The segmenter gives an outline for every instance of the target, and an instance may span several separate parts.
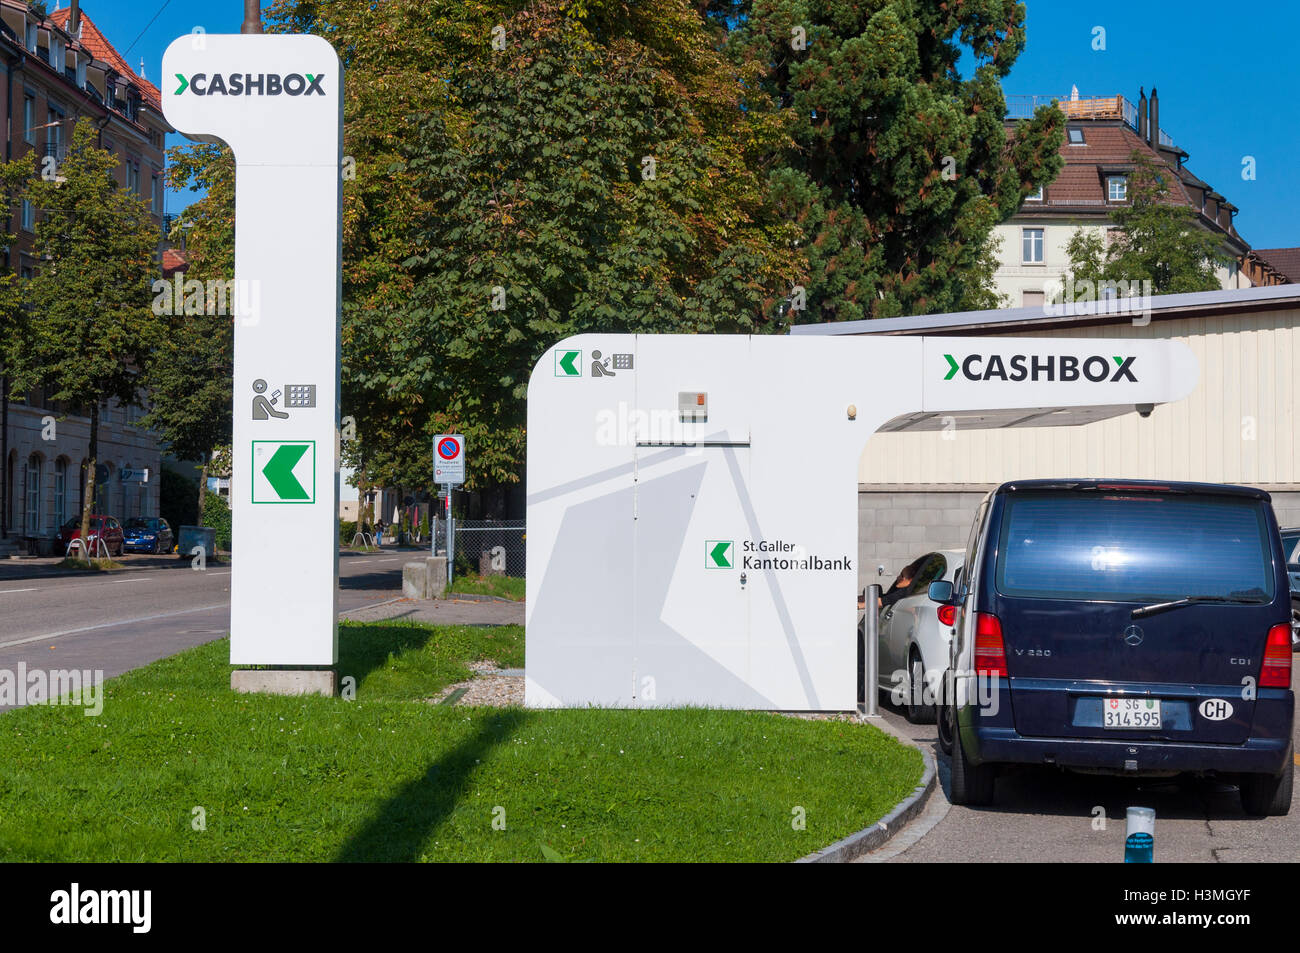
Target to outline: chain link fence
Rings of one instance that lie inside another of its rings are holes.
[[[457,520],[455,524],[456,562],[460,572],[499,574],[523,578],[525,574],[525,523],[484,520]],[[436,522],[434,546],[437,553],[446,554],[446,519],[439,518]]]

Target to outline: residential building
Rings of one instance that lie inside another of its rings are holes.
[[[0,105],[7,115],[6,160],[34,151],[56,163],[65,156],[75,122],[83,118],[95,123],[100,145],[120,158],[116,181],[149,201],[161,237],[164,194],[164,135],[172,129],[162,117],[160,91],[142,75],[137,75],[77,3],[43,16],[20,0],[0,0]],[[89,419],[77,409],[52,402],[47,391],[13,395],[0,412],[0,556],[17,551],[53,552],[59,526],[80,510],[85,481],[82,474],[89,452]],[[122,519],[137,515],[157,516],[161,457],[156,436],[138,425],[144,410],[111,402],[101,409],[98,460],[104,466],[95,509]],[[24,204],[9,227],[17,237],[5,251],[4,267],[30,278],[40,267],[32,251],[37,210]]]
[[[1007,298],[1006,307],[1041,306],[1068,271],[1067,245],[1077,229],[1100,232],[1108,241],[1115,210],[1129,203],[1129,179],[1134,151],[1168,170],[1169,201],[1193,209],[1197,225],[1219,238],[1225,264],[1216,270],[1221,289],[1285,283],[1285,278],[1268,265],[1250,257],[1251,247],[1233,224],[1238,207],[1185,166],[1189,157],[1159,125],[1159,96],[1154,87],[1149,99],[1142,90],[1136,105],[1121,95],[1098,98],[1079,98],[1076,91],[1058,103],[1067,118],[1066,139],[1060,150],[1065,166],[1055,180],[1025,200],[1017,214],[996,228],[1001,263],[995,275],[996,289]],[[1032,116],[1035,109],[1052,101],[1051,97],[1008,96],[1008,130]]]
[[[1300,283],[1300,248],[1293,247],[1289,248],[1254,249],[1249,257],[1251,264],[1263,270],[1270,270],[1282,279],[1281,283]]]

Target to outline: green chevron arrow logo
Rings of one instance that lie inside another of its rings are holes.
[[[253,441],[253,469],[254,473],[252,503],[314,503],[315,473],[315,443],[311,441],[281,442],[276,441]]]
[[[706,540],[706,568],[734,568],[731,555],[734,542],[729,540]]]
[[[555,377],[581,377],[581,362],[582,352],[578,350],[556,350],[555,355]]]
[[[179,74],[174,74],[180,82],[180,84],[174,95],[181,95],[189,86],[189,80],[184,75],[177,73]]]
[[[943,354],[949,365],[949,371],[943,380],[950,380],[955,376],[959,369],[959,364],[953,357],[951,354]]]

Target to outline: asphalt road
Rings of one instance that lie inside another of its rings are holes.
[[[1127,806],[1144,806],[1156,809],[1155,862],[1294,862],[1300,858],[1300,785],[1296,790],[1288,817],[1254,818],[1243,814],[1236,788],[1218,781],[1142,780],[1078,775],[1041,767],[1016,768],[998,777],[993,806],[980,808],[953,806],[947,801],[951,760],[940,752],[934,725],[910,725],[899,710],[881,705],[884,720],[898,732],[929,748],[938,759],[940,784],[921,816],[878,852],[864,859],[875,862],[1051,861],[1074,862],[1122,862]],[[1293,666],[1293,689],[1300,691],[1300,668]],[[1300,751],[1300,732],[1296,733],[1296,749]]]
[[[40,578],[0,580],[0,668],[12,670],[22,661],[29,667],[102,670],[106,678],[228,634],[230,611],[230,567],[214,565],[200,572],[191,568],[189,560],[150,560],[146,569],[90,575],[43,574]],[[348,612],[401,596],[401,567],[413,554],[389,552],[371,555],[344,555],[340,557],[340,612]]]

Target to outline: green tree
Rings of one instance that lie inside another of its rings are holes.
[[[347,447],[363,490],[370,480],[390,486],[429,486],[431,435],[444,429],[464,432],[473,449],[470,488],[518,480],[524,451],[524,396],[531,366],[555,339],[584,330],[681,331],[774,330],[776,305],[804,275],[795,226],[782,221],[768,194],[762,163],[784,145],[781,117],[746,113],[740,99],[739,70],[719,51],[723,34],[685,0],[638,6],[615,3],[458,4],[282,3],[273,14],[281,26],[321,32],[342,52],[349,73],[344,151],[355,159],[355,180],[345,182],[344,414],[355,415],[359,440]],[[412,56],[424,66],[413,78]]]
[[[230,149],[220,144],[199,143],[169,150],[168,187],[202,193],[173,224],[173,240],[184,235],[187,263],[181,280],[205,282],[205,292],[184,295],[178,308],[170,282],[155,300],[155,309],[165,328],[147,378],[151,407],[141,423],[158,432],[176,458],[201,461],[196,512],[203,514],[209,462],[214,448],[228,445],[232,439],[233,299],[206,295],[207,282],[229,282],[234,276],[234,159]]]
[[[1103,282],[1150,282],[1151,294],[1172,294],[1220,289],[1216,269],[1229,257],[1220,238],[1201,226],[1192,207],[1172,201],[1170,183],[1173,171],[1152,161],[1147,154],[1135,149],[1130,156],[1132,168],[1128,175],[1128,204],[1115,208],[1111,216],[1115,226],[1108,244],[1097,230],[1077,229],[1066,248],[1069,259],[1068,274],[1076,286],[1088,281],[1098,289]]]
[[[1060,169],[1064,116],[1057,108],[1044,107],[1008,135],[1004,127],[1005,103],[1001,83],[1025,46],[1024,5],[1006,0],[756,0],[708,5],[711,16],[733,27],[729,49],[737,61],[766,64],[761,82],[745,87],[748,110],[789,116],[792,142],[769,178],[789,220],[801,223],[810,276],[804,321],[846,320],[955,310],[992,301],[989,236],[993,226],[1011,216],[1030,192],[1055,178]],[[975,64],[968,79],[957,70],[963,56]]]
[[[155,252],[157,233],[145,200],[114,182],[113,173],[119,162],[110,152],[96,147],[96,129],[88,119],[76,122],[68,155],[58,165],[57,172],[28,179],[24,194],[39,212],[35,233],[35,253],[43,263],[38,273],[26,283],[25,300],[30,309],[28,345],[14,360],[14,381],[19,388],[49,387],[53,399],[86,409],[90,418],[90,437],[81,530],[87,540],[89,520],[93,508],[101,405],[112,400],[124,406],[138,402],[142,380],[161,331],[150,305],[150,280],[156,271]]]

